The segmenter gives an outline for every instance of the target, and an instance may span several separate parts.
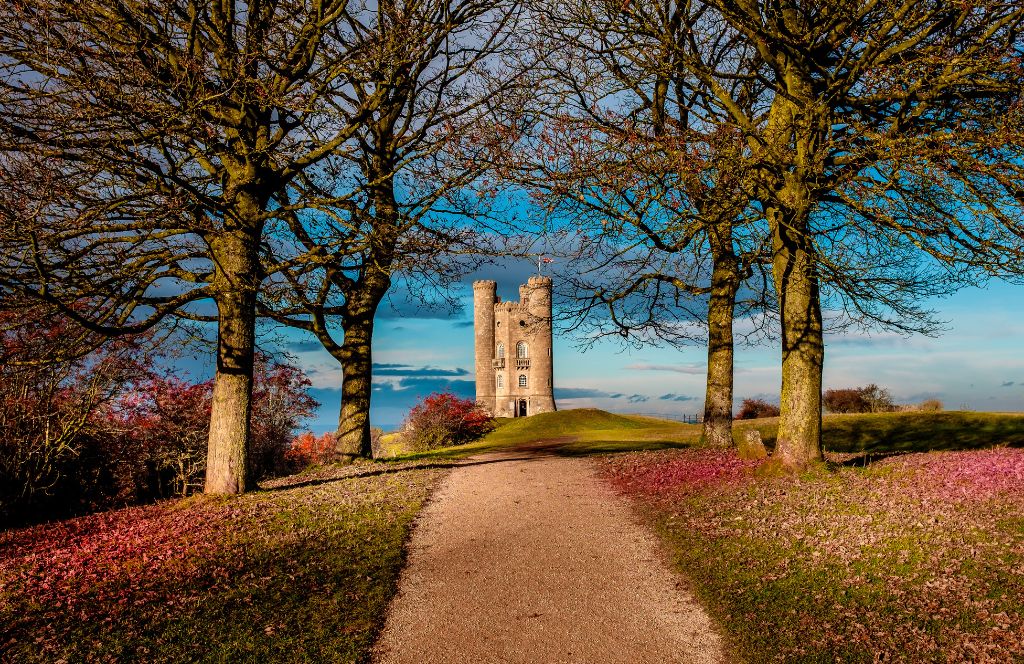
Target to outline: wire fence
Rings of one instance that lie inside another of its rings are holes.
[[[671,420],[689,424],[699,424],[703,423],[703,414],[683,414],[673,413],[651,412],[638,412],[637,415]]]

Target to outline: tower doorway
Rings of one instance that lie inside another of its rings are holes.
[[[527,417],[527,400],[518,400],[516,408],[516,417]]]

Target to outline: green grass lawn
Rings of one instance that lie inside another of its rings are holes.
[[[640,513],[664,539],[676,564],[725,635],[735,660],[752,662],[1022,662],[1024,654],[1024,416],[980,413],[898,413],[826,417],[823,435],[828,457],[837,462],[795,478],[758,474],[758,461],[740,461],[732,451],[699,448],[633,452],[603,457],[600,464],[607,479],[638,506]],[[738,434],[752,425],[772,444],[777,424],[773,419],[738,423]]]
[[[262,491],[226,500],[195,497],[184,501],[120,510],[0,534],[0,661],[21,662],[144,661],[173,662],[365,662],[396,587],[410,524],[444,471],[435,464],[369,465],[329,469],[272,482]]]
[[[996,445],[1024,446],[1024,414],[1014,413],[952,412],[921,412],[833,415],[823,417],[823,444],[827,452],[881,454],[951,450],[982,449]],[[777,432],[777,418],[736,422],[738,432],[751,427],[759,429],[767,446],[773,447]]]
[[[721,627],[736,661],[755,662],[1024,662],[1024,449],[1007,447],[973,451],[920,453],[888,458],[866,466],[837,467],[796,478],[758,477],[754,462],[743,462],[721,449],[630,453],[602,459],[604,476],[637,504],[641,514],[663,538],[675,562],[706,609]]]
[[[456,459],[488,451],[525,446],[545,446],[562,454],[587,454],[691,447],[700,444],[701,426],[642,416],[614,414],[595,409],[576,409],[536,415],[528,418],[499,420],[497,429],[475,443],[427,452],[403,455],[398,459]],[[823,419],[823,443],[827,452],[850,454],[884,454],[941,450],[982,449],[996,445],[1024,446],[1024,415],[968,412],[945,412],[937,413],[909,412],[856,415],[826,415]],[[734,436],[738,441],[748,428],[758,428],[768,448],[774,446],[777,430],[777,417],[734,422]]]
[[[618,415],[595,409],[573,409],[540,414],[525,418],[499,420],[497,428],[480,440],[470,444],[402,456],[399,459],[462,458],[483,452],[527,446],[535,448],[547,448],[566,454],[585,454],[634,450],[690,447],[700,441],[701,425],[684,424],[667,420],[633,415]]]

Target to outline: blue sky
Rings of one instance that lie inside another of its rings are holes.
[[[903,336],[887,332],[830,334],[826,340],[825,388],[861,386],[873,382],[890,390],[899,402],[911,403],[935,396],[943,401],[947,409],[1024,412],[1024,287],[995,282],[987,287],[964,290],[952,297],[929,302],[948,329],[939,337]],[[462,396],[474,396],[472,310],[470,281],[481,276],[498,279],[502,299],[517,299],[519,286],[536,268],[526,260],[467,277],[463,289],[461,311],[447,312],[418,309],[399,293],[381,306],[374,339],[375,387],[371,417],[374,424],[389,429],[397,426],[416,399],[446,386]],[[703,347],[626,349],[612,341],[599,343],[582,352],[575,339],[555,334],[555,397],[560,408],[597,407],[616,412],[681,416],[699,413],[703,406],[705,351]],[[310,375],[321,410],[311,427],[319,433],[336,427],[341,376],[339,365],[311,339],[289,330],[281,343]],[[737,347],[735,384],[737,403],[747,396],[777,402],[780,382],[779,346],[767,343],[755,347]]]

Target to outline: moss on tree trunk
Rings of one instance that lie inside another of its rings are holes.
[[[811,190],[821,170],[820,149],[830,129],[830,116],[815,95],[812,83],[793,62],[786,62],[784,81],[789,94],[776,96],[771,109],[768,130],[768,151],[779,166],[770,173],[764,189],[768,202],[765,212],[771,236],[773,278],[778,299],[782,340],[782,382],[780,398],[780,417],[774,457],[784,467],[798,470],[822,458],[821,430],[822,380],[824,349],[816,250],[810,224],[815,198]],[[794,14],[786,18],[797,27],[802,26],[802,18]]]
[[[258,234],[243,232],[228,232],[210,241],[216,272],[213,282],[218,313],[218,334],[215,381],[213,391],[205,486],[206,493],[223,494],[238,494],[254,488],[255,483],[249,471],[248,451],[254,366],[256,305],[259,271],[257,251]]]
[[[769,212],[774,247],[773,270],[779,301],[782,341],[782,384],[780,400],[780,420],[774,456],[786,467],[799,469],[822,459],[821,429],[822,377],[824,351],[822,318],[815,256],[807,227],[807,219],[794,218],[777,209]]]
[[[341,404],[337,434],[336,451],[340,461],[351,462],[359,457],[370,457],[372,453],[370,433],[370,406],[372,383],[372,350],[373,310],[348,323],[345,330],[340,356],[343,372]]]
[[[708,311],[708,356],[706,390],[703,421],[703,441],[708,445],[724,447],[733,445],[732,432],[732,411],[734,376],[734,353],[733,320],[736,295],[740,280],[735,258],[716,256],[712,274],[712,280]]]

